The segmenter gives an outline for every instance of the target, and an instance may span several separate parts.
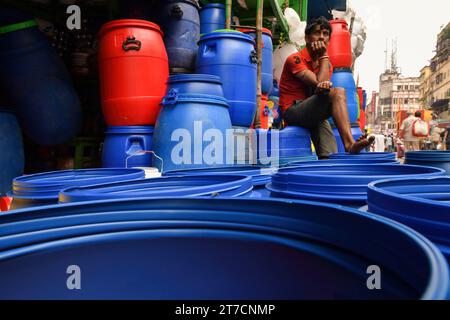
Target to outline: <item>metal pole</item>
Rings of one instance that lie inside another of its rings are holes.
[[[256,27],[256,33],[257,55],[258,59],[257,68],[257,109],[255,117],[255,128],[260,128],[261,123],[260,118],[262,105],[261,107],[261,84],[262,62],[262,49],[263,45],[262,38],[262,30],[263,12],[264,0],[257,0],[257,4]]]
[[[232,0],[226,0],[226,29],[230,29],[231,25],[231,21],[232,5]]]

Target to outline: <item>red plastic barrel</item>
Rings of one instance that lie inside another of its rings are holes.
[[[0,211],[8,211],[10,207],[12,200],[12,198],[8,197],[0,197]]]
[[[101,93],[102,107],[106,123],[110,126],[125,126],[154,125],[160,109],[160,103],[166,92],[169,73],[168,59],[163,40],[163,34],[158,25],[144,20],[124,19],[110,22],[102,26],[99,35],[100,40],[99,59]]]
[[[328,48],[328,54],[330,58],[331,64],[336,68],[350,68],[352,65],[352,57],[351,38],[348,26],[345,20],[336,19],[330,21],[332,32],[330,42]]]

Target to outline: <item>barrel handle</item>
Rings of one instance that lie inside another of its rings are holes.
[[[254,50],[253,49],[250,55],[250,60],[252,64],[257,64],[258,62],[257,52]]]
[[[154,155],[155,157],[159,159],[161,163],[160,172],[163,173],[163,162],[164,160],[160,157],[153,151],[147,150],[140,150],[129,156],[125,159],[125,167],[128,168],[128,159],[132,157],[140,155],[149,154],[149,153]]]
[[[137,39],[133,36],[128,36],[124,42],[122,43],[122,47],[124,51],[128,51],[133,50],[138,51],[140,50],[142,45],[141,42],[142,41],[136,40]]]
[[[178,90],[174,88],[173,88],[169,90],[167,94],[163,99],[162,101],[162,105],[174,105],[177,103],[178,99]]]
[[[179,20],[183,17],[183,11],[180,6],[176,4],[177,5],[172,6],[170,12],[170,16],[175,18]]]

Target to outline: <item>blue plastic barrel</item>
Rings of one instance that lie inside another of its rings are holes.
[[[255,43],[250,36],[237,31],[232,31],[220,32],[216,31],[202,36],[199,42],[199,49],[196,64],[196,73],[217,75],[222,79],[224,95],[230,106],[229,112],[233,126],[241,126],[248,127],[252,124],[256,110],[256,76],[257,58],[255,48]]]
[[[432,177],[444,175],[445,171],[437,168],[429,167],[406,165],[378,164],[370,165],[344,165],[324,164],[320,166],[308,166],[280,169],[277,174],[272,176],[272,182],[266,186],[271,192],[271,197],[289,198],[337,203],[358,208],[366,204],[367,192],[368,183],[378,180],[393,178],[418,177]]]
[[[182,74],[178,75],[173,75],[169,77],[168,83],[168,87],[167,91],[175,90],[179,94],[204,94],[223,97],[224,96],[222,87],[222,83],[220,77],[212,75],[200,74]]]
[[[150,126],[109,126],[105,133],[105,140],[102,152],[102,167],[107,168],[146,167],[152,167],[152,153],[145,153],[145,151],[153,151],[152,142],[154,127]]]
[[[81,127],[82,114],[79,100],[71,82],[70,77],[62,61],[33,20],[29,20],[10,30],[4,29],[12,26],[0,26],[0,86],[16,109],[18,118],[23,130],[31,140],[40,145],[51,145],[63,143],[71,139],[77,135]]]
[[[11,191],[12,187],[12,180],[16,177],[23,174],[24,166],[24,153],[21,130],[17,122],[15,114],[12,112],[0,109],[0,189],[0,197],[5,196],[7,192]]]
[[[339,206],[305,202],[221,199],[166,199],[154,200],[138,199],[89,202],[16,211],[4,216],[0,224],[0,280],[2,284],[0,298],[5,299],[219,299],[334,299],[338,296],[343,299],[445,299],[449,297],[448,283],[449,275],[448,267],[441,253],[431,242],[416,232],[396,222]],[[61,285],[61,279],[68,280],[57,271],[66,269],[75,260],[82,267],[83,283],[90,283],[77,292]],[[383,271],[383,290],[367,290],[367,265],[378,265]],[[330,281],[323,282],[323,276],[331,276]],[[199,287],[198,282],[210,284]],[[38,285],[41,290],[30,290]],[[119,278],[123,281],[110,281]]]
[[[332,159],[316,161],[294,161],[289,163],[288,166],[290,167],[305,166],[318,165],[320,166],[325,164],[326,165],[330,164],[343,165],[363,164],[369,166],[373,164],[400,164],[400,162],[396,160],[386,159],[387,160],[381,159],[363,159]]]
[[[311,139],[309,130],[301,127],[293,126],[289,126],[281,130],[273,130],[257,129],[258,147],[258,158],[264,158],[274,156],[278,156],[281,158],[287,158],[308,156],[312,156]],[[278,149],[272,145],[274,143],[278,143]]]
[[[366,110],[367,102],[367,94],[366,90],[363,90],[363,103],[362,107],[364,111]]]
[[[263,46],[262,50],[261,81],[261,90],[263,94],[271,93],[273,86],[273,51],[272,34],[269,29],[263,28],[262,36]],[[252,37],[256,42],[256,33],[253,29],[251,32],[247,31],[242,31],[244,32]]]
[[[266,168],[255,166],[232,166],[234,167],[214,168],[208,169],[186,170],[182,170],[170,172],[165,175],[172,176],[186,176],[190,177],[216,175],[247,176],[252,178],[252,181],[255,192],[258,192],[261,196],[268,197],[270,193],[265,189],[265,185],[271,181],[271,176],[278,170],[275,168]],[[254,193],[253,196],[257,196]]]
[[[387,217],[409,226],[414,229],[420,232],[434,242],[439,247],[447,248],[443,252],[450,263],[450,252],[448,248],[450,244],[450,177],[440,177],[438,178],[427,178],[405,179],[389,180],[377,181],[369,184],[368,195],[368,211]]]
[[[203,34],[209,33],[220,29],[224,29],[226,25],[226,12],[224,4],[214,3],[205,4],[200,11],[200,33]]]
[[[333,130],[337,144],[338,152],[341,153],[345,153],[345,148],[341,139],[339,132],[337,128],[333,128]],[[359,126],[360,125],[356,125],[351,127],[352,135],[355,141],[357,141],[359,137],[361,137],[363,134]],[[365,152],[364,148],[361,152]]]
[[[405,164],[420,165],[435,167],[441,168],[445,170],[449,176],[450,174],[450,151],[409,151],[405,153]]]
[[[54,204],[58,203],[58,193],[62,190],[72,186],[84,186],[121,181],[136,180],[145,178],[145,171],[138,169],[81,169],[79,170],[69,170],[50,172],[21,176],[14,179],[13,182],[12,191],[8,195],[14,198],[10,209],[16,209],[35,206]]]
[[[163,8],[161,12],[161,26],[164,32],[164,41],[169,61],[169,65],[171,73],[192,73],[195,67],[195,63],[198,47],[197,43],[200,36],[200,21],[198,3],[194,0],[167,0],[167,4]]]
[[[330,155],[330,159],[360,159],[381,160],[396,160],[396,154],[392,152],[365,152],[363,153],[356,154],[342,153],[332,154]]]
[[[346,96],[349,119],[350,123],[355,123],[358,119],[359,110],[358,105],[358,101],[359,97],[358,97],[356,85],[351,70],[343,68],[341,69],[335,69],[331,78],[331,82],[333,83],[333,87],[343,88],[346,92]],[[330,117],[329,122],[333,124],[333,121]]]
[[[155,127],[153,139],[153,145],[156,155],[163,159],[163,166],[162,171],[209,167],[221,167],[227,165],[228,148],[226,140],[227,130],[232,130],[231,122],[228,111],[228,105],[226,100],[217,96],[203,95],[179,95],[172,90],[163,100],[161,109]]]

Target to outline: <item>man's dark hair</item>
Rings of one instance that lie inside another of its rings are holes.
[[[421,117],[421,112],[420,111],[416,111],[414,115],[416,117]]]
[[[306,28],[305,29],[305,35],[310,35],[313,31],[316,26],[320,26],[320,30],[325,29],[329,31],[331,37],[331,33],[332,31],[331,26],[329,22],[325,17],[321,16],[316,18],[315,18],[307,24]]]

